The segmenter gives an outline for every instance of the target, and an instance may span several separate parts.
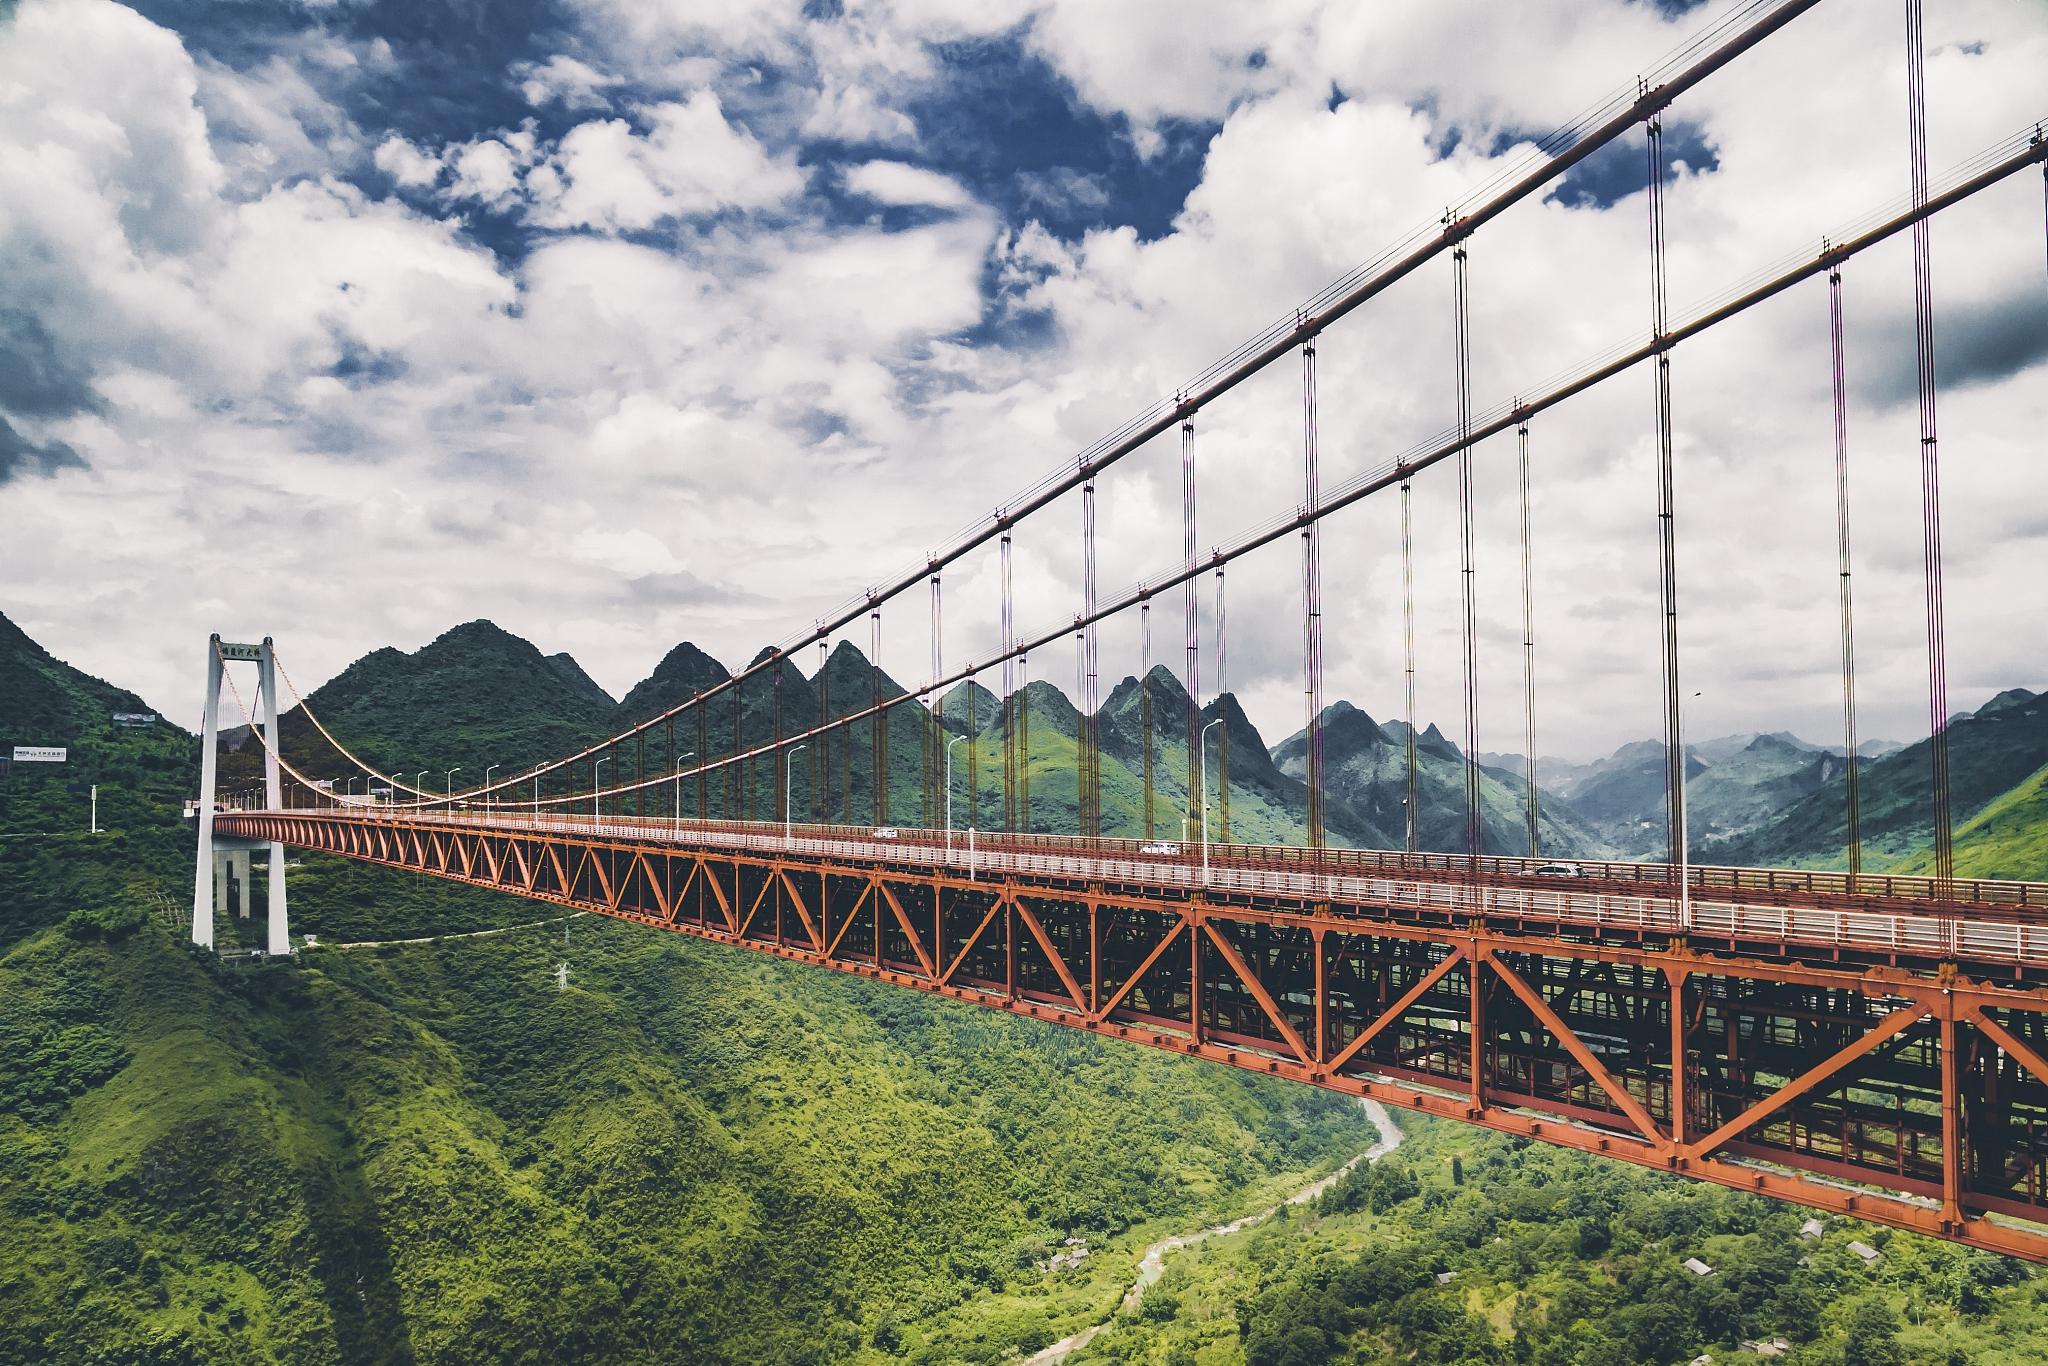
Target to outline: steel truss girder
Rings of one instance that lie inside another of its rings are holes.
[[[1111,890],[965,878],[948,873],[553,832],[390,825],[296,813],[221,817],[224,833],[293,844],[589,911],[854,974],[1994,1250],[2048,1263],[2048,1225],[2048,990],[1970,980],[1946,966],[1932,973],[1708,953],[1677,942],[1655,948],[1589,941],[1472,921],[1455,929]]]

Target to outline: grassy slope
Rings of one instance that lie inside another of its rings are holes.
[[[1960,877],[2048,880],[2048,766],[2043,767],[1984,807],[1954,831],[1955,872]],[[1887,871],[1929,875],[1935,870],[1932,850],[1924,847],[1901,860]]]
[[[1196,1220],[1235,1205],[1259,1179],[1331,1161],[1366,1142],[1364,1126],[1339,1099],[881,987],[586,918],[572,928],[570,989],[554,988],[561,941],[546,930],[432,946],[311,954],[303,967],[224,973],[140,913],[91,913],[25,940],[0,962],[0,1244],[16,1250],[0,1280],[0,1358],[347,1360],[658,1359],[685,1345],[697,1361],[821,1361],[853,1358],[887,1314],[914,1360],[998,1360],[1087,1315],[1104,1288],[1048,1281],[1030,1265],[1070,1230],[1110,1236],[1149,1216]]]

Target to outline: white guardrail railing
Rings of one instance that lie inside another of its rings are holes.
[[[400,815],[413,823],[644,840],[653,842],[944,868],[975,879],[1006,874],[1147,885],[1171,890],[1428,911],[1453,915],[1515,917],[1571,925],[1669,934],[1683,931],[1755,941],[1846,947],[1926,956],[2048,965],[2048,926],[1936,914],[1753,903],[1697,893],[1684,905],[1677,895],[1608,892],[1560,876],[1555,886],[1519,886],[1480,881],[1450,870],[1433,877],[1234,866],[1229,860],[1202,866],[1185,845],[1174,855],[1122,855],[1024,851],[983,846],[974,832],[960,832],[949,844],[910,838],[823,836],[798,828],[786,837],[778,826],[663,821],[616,817],[550,817],[474,812],[451,814],[317,808],[267,814],[381,821]],[[222,819],[258,813],[222,812]]]

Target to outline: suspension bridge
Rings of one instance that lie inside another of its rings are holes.
[[[364,762],[299,700],[321,741],[365,780],[365,794],[339,793],[283,753],[275,645],[209,641],[193,940],[210,946],[227,883],[215,865],[267,852],[270,945],[290,952],[282,856],[286,845],[418,872],[828,968],[2048,1263],[2048,885],[1954,876],[1930,228],[1941,212],[2026,172],[2048,177],[2048,143],[2036,124],[1939,177],[1927,169],[1921,0],[1906,2],[1907,195],[1679,317],[1667,305],[1664,115],[1690,91],[1815,7],[1819,0],[1750,0],[1469,196],[897,575],[866,588],[735,675],[608,740],[499,780],[437,792]],[[1855,763],[1846,769],[1843,872],[1694,865],[1686,838],[1672,364],[1684,343],[1804,284],[1826,290],[1833,385],[1844,748],[1857,754],[1843,265],[1900,235],[1910,239],[1914,283],[1933,875],[1904,878],[1863,869]],[[1474,579],[1474,445],[1513,433],[1521,492],[1523,741],[1536,754],[1528,480],[1532,424],[1544,414],[1626,374],[1653,390],[1667,861],[1545,863],[1537,846],[1539,790],[1526,783],[1527,856],[1482,851]],[[1468,244],[1592,155],[1639,137],[1647,176],[1648,332],[1493,410],[1475,409],[1470,376]],[[1384,494],[1401,503],[1408,783],[1405,848],[1332,848],[1326,832],[1320,530],[1346,508]],[[1298,544],[1307,837],[1300,848],[1211,840],[1205,795],[1229,761],[1203,724],[1198,589],[1213,578],[1213,662],[1221,673],[1227,566]],[[1326,332],[1403,279],[1440,263],[1452,276],[1455,425],[1441,437],[1325,488],[1319,462],[1316,347]],[[1443,461],[1455,465],[1461,557],[1465,850],[1418,848],[1411,487]],[[1204,552],[1196,532],[1196,420],[1259,373],[1300,367],[1300,504]],[[1149,671],[1152,611],[1177,593],[1184,622],[1186,716],[1158,716],[1143,696],[1144,839],[1105,834],[1097,627],[1136,613]],[[1098,591],[1097,483],[1139,449],[1178,439],[1184,512],[1181,562],[1125,590]],[[1077,695],[1076,829],[1031,832],[1023,684],[1029,660],[1072,642]],[[1002,718],[1001,829],[954,829],[949,734],[935,710],[944,689],[995,676]],[[1082,583],[1071,617],[1023,630],[1011,610],[1015,530],[1078,501]],[[779,683],[800,652],[865,625],[872,635],[873,693],[786,731]],[[947,572],[992,548],[1001,568],[1000,644],[994,655],[947,667],[941,604]],[[223,805],[215,796],[219,702],[236,662],[258,666],[257,708],[242,710],[265,755],[262,791]],[[879,667],[884,609],[921,614],[929,599],[930,673],[910,694],[884,696]],[[1178,842],[1152,831],[1155,727],[1184,728],[1189,811]],[[713,819],[709,791],[765,768],[778,821]],[[890,729],[917,737],[923,792],[891,812]],[[747,744],[740,699],[748,681],[775,689],[771,739]],[[873,746],[862,822],[854,823],[855,727]],[[807,748],[813,810],[794,820],[791,772]],[[730,753],[711,754],[709,718],[732,713]],[[846,800],[831,820],[834,750]]]

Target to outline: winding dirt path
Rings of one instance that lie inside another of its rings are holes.
[[[1163,1276],[1167,1257],[1177,1251],[1210,1238],[1238,1233],[1272,1219],[1282,1208],[1308,1204],[1361,1163],[1374,1162],[1399,1147],[1405,1137],[1387,1110],[1375,1100],[1361,1099],[1361,1105],[1381,1135],[1381,1139],[1334,1171],[1273,1206],[1230,1222],[1164,1238],[1147,1247],[1140,1261],[1138,1275],[1119,1306],[1122,1312],[1136,1312],[1147,1290]],[[1024,1359],[1018,1366],[1055,1366],[1085,1346],[1111,1325],[1112,1320],[1105,1320],[1057,1342]]]

